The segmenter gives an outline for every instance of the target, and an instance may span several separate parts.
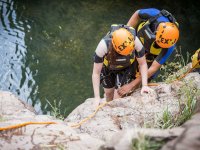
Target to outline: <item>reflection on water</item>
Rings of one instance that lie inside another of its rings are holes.
[[[1,10],[0,17],[1,18],[0,25],[0,65],[1,63],[0,72],[0,88],[1,90],[10,91],[19,96],[22,100],[26,100],[29,104],[32,104],[32,99],[30,96],[37,90],[33,76],[29,66],[25,66],[26,59],[27,47],[25,43],[25,32],[29,32],[30,26],[25,26],[23,22],[18,19],[15,9],[13,7],[15,2],[11,1],[0,1],[0,12]],[[35,108],[39,113],[40,109],[40,104],[39,102],[35,104]]]
[[[13,92],[23,100],[34,106],[39,113],[45,112],[50,109],[47,103],[47,99],[51,103],[62,101],[61,109],[70,112],[78,105],[88,98],[93,96],[91,79],[92,63],[92,56],[97,45],[102,36],[108,31],[110,24],[115,23],[126,23],[134,11],[141,8],[156,7],[161,9],[163,8],[172,12],[180,23],[181,37],[179,42],[182,47],[182,51],[186,54],[186,51],[198,49],[199,43],[199,35],[200,29],[198,26],[199,19],[195,19],[199,14],[198,1],[194,2],[185,0],[183,5],[182,0],[172,2],[153,0],[155,1],[142,0],[144,1],[116,0],[56,0],[57,1],[49,0],[0,0],[0,85],[0,89]]]

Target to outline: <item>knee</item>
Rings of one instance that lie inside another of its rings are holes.
[[[107,92],[109,91],[105,92],[106,100],[106,101],[110,101],[113,100],[114,94],[113,90],[112,92]]]

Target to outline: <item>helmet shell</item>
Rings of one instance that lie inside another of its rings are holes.
[[[124,56],[131,54],[131,53],[134,49],[135,45],[134,44],[134,35],[126,29],[125,28],[121,28],[117,30],[115,30],[112,34],[112,44],[114,48],[114,50],[118,53],[122,55],[126,55]]]
[[[179,35],[179,30],[175,24],[170,22],[163,22],[159,24],[157,28],[156,35],[156,43],[162,48],[168,48],[172,46],[178,41]]]

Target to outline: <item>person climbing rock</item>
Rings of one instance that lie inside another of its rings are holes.
[[[157,76],[159,72],[160,67],[165,63],[174,50],[177,42],[179,38],[179,31],[178,24],[176,20],[173,16],[172,14],[165,10],[159,10],[154,8],[150,8],[148,9],[141,9],[136,11],[131,17],[127,24],[129,26],[136,28],[136,34],[140,41],[141,41],[145,48],[145,53],[147,61],[148,67],[148,75],[149,81]],[[129,84],[125,85],[118,89],[118,94],[121,96],[137,88],[138,86],[141,82],[141,77],[139,76]]]
[[[135,79],[135,75],[137,71],[137,67],[139,63],[139,67],[141,74],[142,86],[141,93],[148,93],[152,90],[147,86],[147,65],[145,57],[145,50],[142,44],[138,38],[137,38],[135,33],[135,29],[126,25],[120,24],[111,25],[110,31],[102,38],[97,47],[95,51],[94,57],[94,61],[92,77],[93,87],[96,107],[100,101],[100,82],[104,89],[106,100],[109,101],[119,97],[119,96],[115,90],[126,84],[130,83],[131,81]],[[137,59],[137,62],[134,60]]]

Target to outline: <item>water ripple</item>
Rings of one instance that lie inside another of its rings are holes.
[[[10,0],[1,0],[0,3],[0,66],[1,64],[0,71],[0,89],[3,90],[10,91],[14,93],[20,97],[21,99],[26,101],[30,104],[32,104],[32,100],[30,95],[33,94],[37,93],[38,88],[35,83],[32,73],[28,65],[26,65],[26,61],[27,47],[25,41],[25,28],[30,31],[31,27],[31,26],[26,24],[28,23],[26,22],[21,21],[17,15],[16,11],[14,7],[14,1]],[[38,106],[40,106],[40,102],[36,106],[39,112],[39,110]]]

